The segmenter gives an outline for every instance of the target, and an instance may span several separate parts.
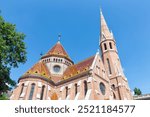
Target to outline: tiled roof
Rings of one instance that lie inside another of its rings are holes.
[[[47,54],[42,57],[43,58],[51,56],[54,56],[63,57],[71,61],[72,62],[70,58],[65,50],[60,42],[58,41],[55,46],[54,46],[47,52],[49,53],[45,53]]]
[[[89,69],[93,62],[95,56],[93,56],[83,61],[78,63],[78,64],[73,65],[67,68],[64,74],[64,79],[67,79],[73,76],[78,75],[88,70],[89,70]]]
[[[47,67],[46,66],[43,62],[39,62],[35,64],[32,68],[27,71],[24,75],[36,75],[48,78],[50,78],[50,74]]]
[[[93,56],[85,60],[74,65],[69,66],[66,70],[63,75],[54,75],[50,74],[46,65],[41,61],[36,64],[23,75],[23,76],[30,75],[34,75],[38,76],[36,75],[41,76],[47,78],[48,80],[52,80],[55,83],[62,82],[60,81],[65,80],[75,76],[83,73],[89,70],[89,69],[93,62],[95,56]]]

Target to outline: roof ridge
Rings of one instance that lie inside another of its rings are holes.
[[[85,59],[78,62],[79,63],[73,64],[75,65],[79,64],[92,58],[96,56],[94,55],[92,56],[91,56]]]

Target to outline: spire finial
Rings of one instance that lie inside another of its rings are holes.
[[[58,41],[60,44],[61,35],[59,32],[58,37]]]
[[[103,15],[101,6],[100,9],[100,16]]]

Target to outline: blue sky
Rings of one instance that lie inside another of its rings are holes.
[[[150,75],[149,77],[150,69],[150,5],[150,0],[11,0],[0,0],[0,10],[2,11],[1,15],[5,18],[5,20],[10,22],[16,24],[17,30],[26,34],[25,42],[27,49],[27,62],[16,69],[12,69],[11,74],[12,78],[17,81],[20,76],[25,72],[40,59],[40,53],[46,53],[58,40],[58,34],[61,33],[61,42],[75,63],[80,61],[96,53],[98,48],[99,37],[100,29],[100,18],[99,11],[100,7],[102,7],[105,18],[109,27],[113,32],[116,40],[120,58],[121,59],[125,74],[128,79],[129,84],[132,91],[136,87],[140,88],[143,93],[150,93]]]

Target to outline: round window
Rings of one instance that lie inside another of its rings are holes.
[[[104,84],[103,83],[100,83],[99,87],[100,85],[100,90],[103,95],[105,95],[106,91],[106,88]]]
[[[58,73],[59,71],[60,73],[60,67],[61,66],[57,65],[53,67],[54,72]]]

